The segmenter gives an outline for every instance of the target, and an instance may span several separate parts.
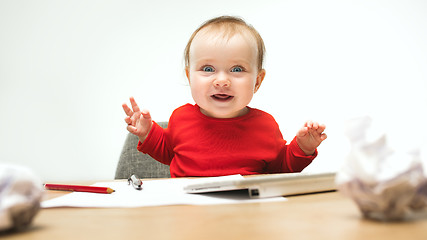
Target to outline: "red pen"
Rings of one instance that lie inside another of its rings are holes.
[[[54,184],[45,184],[44,186],[46,190],[51,190],[70,191],[83,192],[98,193],[109,194],[115,191],[115,190],[112,189],[107,187],[85,186],[79,185],[74,185]]]

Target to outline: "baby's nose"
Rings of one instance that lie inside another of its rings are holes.
[[[231,81],[229,80],[225,74],[220,74],[214,81],[213,83],[215,87],[229,87],[231,85]]]

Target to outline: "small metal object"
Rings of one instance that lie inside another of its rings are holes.
[[[137,190],[142,190],[142,186],[143,182],[134,174],[132,176],[128,178],[128,184],[129,186],[132,182],[132,186]]]

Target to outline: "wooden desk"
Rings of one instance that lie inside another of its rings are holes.
[[[393,223],[383,223],[362,219],[358,210],[351,200],[345,198],[338,192],[325,193],[288,197],[289,201],[283,202],[200,206],[166,206],[158,207],[93,209],[95,208],[68,208],[42,209],[35,219],[31,228],[23,232],[0,236],[9,239],[38,239],[42,240],[55,239],[67,240],[88,239],[166,239],[204,240],[245,239],[261,239],[265,240],[278,239],[343,239],[347,240],[356,239],[388,239],[427,239],[427,218],[409,222]],[[49,194],[58,194],[56,191]]]

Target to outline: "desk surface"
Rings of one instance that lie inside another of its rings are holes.
[[[213,239],[217,240],[230,239],[263,239],[267,240],[276,239],[364,239],[412,239],[427,239],[427,219],[396,223],[385,223],[372,221],[361,218],[360,213],[352,201],[344,197],[338,192],[323,193],[289,197],[288,201],[280,202],[220,205],[204,206],[172,206],[129,208],[108,208],[104,209],[84,208],[64,208],[42,209],[34,220],[32,227],[22,232],[0,236],[9,239],[59,239],[63,240],[72,239],[177,239]],[[50,197],[59,192],[49,191]]]

